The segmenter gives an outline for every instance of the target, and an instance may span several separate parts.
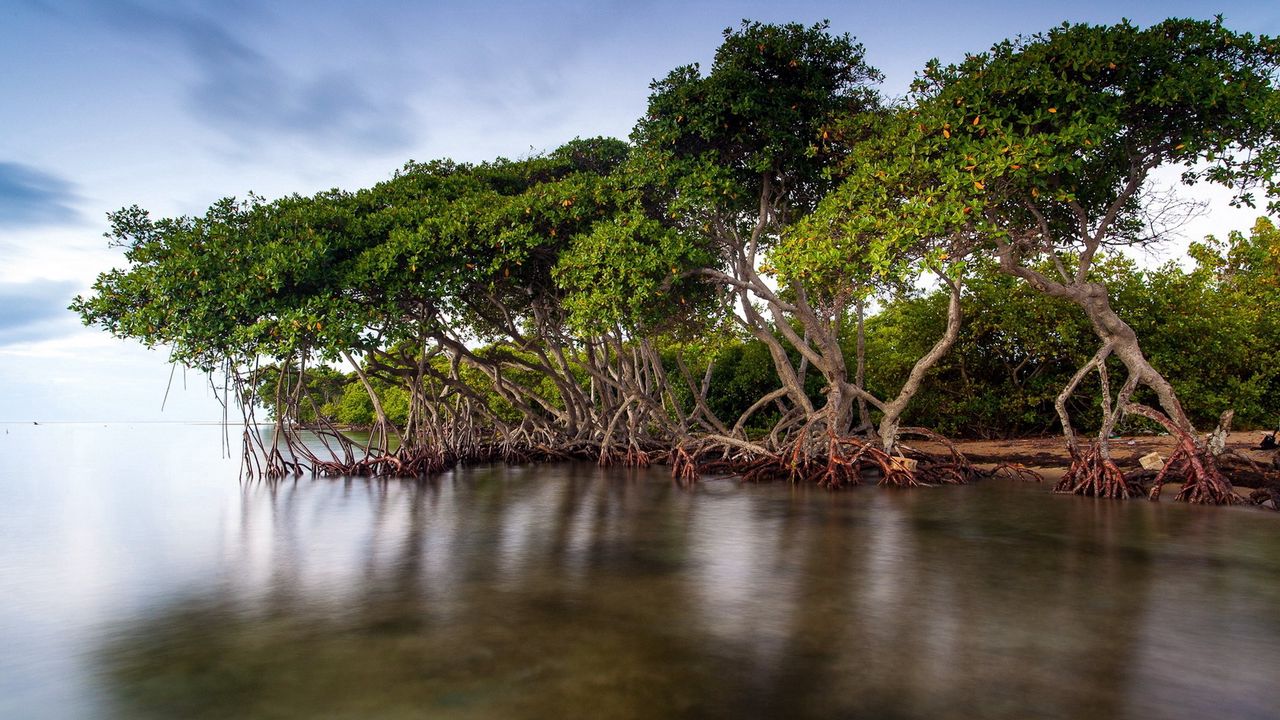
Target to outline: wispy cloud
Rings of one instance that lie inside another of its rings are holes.
[[[77,324],[67,307],[79,286],[73,282],[45,281],[27,282],[0,282],[0,347],[22,342],[28,342],[52,338],[72,330]]]
[[[0,227],[17,227],[66,223],[78,219],[78,214],[73,205],[77,198],[73,185],[64,179],[24,164],[0,161]]]
[[[397,93],[376,89],[355,70],[312,69],[286,63],[269,55],[230,19],[252,17],[249,10],[236,4],[143,3],[123,0],[106,12],[109,25],[136,42],[174,47],[196,72],[187,89],[188,107],[195,117],[240,143],[278,139],[281,135],[366,150],[393,150],[403,148],[413,140],[411,110]]]

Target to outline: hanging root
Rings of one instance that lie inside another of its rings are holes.
[[[796,483],[814,483],[824,488],[836,489],[856,486],[875,476],[879,486],[916,487],[943,484],[963,484],[980,475],[952,443],[922,428],[902,429],[901,434],[921,436],[945,445],[950,453],[942,458],[901,444],[899,454],[887,453],[878,442],[851,436],[838,435],[829,431],[824,436],[802,433],[779,454],[758,456],[739,463],[728,462],[729,469],[747,481],[787,480]]]
[[[1172,476],[1180,477],[1184,484],[1174,500],[1198,504],[1238,504],[1245,501],[1235,493],[1230,482],[1219,469],[1217,459],[1205,448],[1198,444],[1190,434],[1173,423],[1167,416],[1145,405],[1131,403],[1126,406],[1126,411],[1141,415],[1157,422],[1177,439],[1177,446],[1168,461],[1156,477],[1148,496],[1150,500],[1158,500],[1165,482]]]
[[[945,447],[948,455],[941,457],[927,453],[899,444],[909,457],[917,461],[916,474],[921,477],[926,484],[967,484],[985,474],[976,468],[951,440],[923,427],[904,427],[899,429],[898,437],[920,437]]]
[[[867,469],[879,470],[880,478],[877,484],[910,487],[922,485],[915,473],[916,460],[890,455],[875,444],[851,437],[840,437],[830,432],[827,444],[828,448],[826,465],[816,479],[820,486],[831,489],[860,485]]]
[[[648,468],[651,462],[651,458],[649,453],[633,444],[629,445],[623,457],[623,465],[629,467]]]
[[[696,451],[692,455],[682,444],[675,447],[671,452],[669,458],[672,478],[682,485],[688,486],[696,483],[700,475],[696,458]]]
[[[1100,445],[1096,441],[1081,453],[1072,452],[1072,461],[1067,471],[1053,490],[1058,493],[1073,494],[1103,498],[1126,499],[1141,494],[1142,490],[1140,486],[1129,481],[1113,460],[1105,456]]]

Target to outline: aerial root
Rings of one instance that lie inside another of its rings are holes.
[[[606,446],[602,446],[599,455],[597,463],[600,467],[610,467],[618,463],[622,455],[612,448]]]
[[[696,482],[700,476],[696,456],[692,454],[682,444],[675,447],[669,455],[669,460],[672,478],[683,485],[690,485]]]
[[[903,434],[922,436],[947,446],[946,455],[931,454],[900,444],[896,452],[886,452],[878,442],[832,433],[803,433],[805,439],[792,440],[782,452],[772,452],[761,446],[731,438],[705,438],[666,449],[645,448],[637,444],[602,446],[590,441],[552,447],[532,442],[497,441],[490,443],[471,443],[450,450],[432,446],[402,447],[393,452],[373,450],[358,458],[334,456],[326,458],[308,455],[305,462],[290,460],[278,452],[263,459],[259,475],[269,480],[303,472],[325,477],[420,478],[440,474],[457,466],[484,462],[531,463],[564,460],[595,460],[600,466],[650,467],[653,463],[668,464],[673,480],[689,486],[706,474],[732,475],[744,482],[767,482],[785,480],[795,483],[812,483],[829,490],[860,485],[874,478],[880,486],[913,487],[965,483],[981,475],[949,441],[921,429],[908,429]]]
[[[1072,459],[1069,468],[1054,489],[1056,493],[1073,494],[1103,498],[1127,499],[1141,494],[1141,487],[1127,479],[1124,474],[1111,458],[1105,455],[1099,443],[1095,442],[1082,452],[1072,452]]]
[[[653,460],[651,454],[634,444],[628,444],[624,450],[616,447],[606,446],[601,447],[598,455],[597,464],[601,467],[611,467],[617,465],[625,467],[648,468]]]
[[[984,475],[976,468],[951,440],[928,429],[920,427],[904,427],[899,429],[899,437],[918,437],[945,446],[948,455],[941,458],[909,447],[902,443],[898,444],[909,456],[917,461],[917,472],[930,484],[966,484]]]
[[[914,487],[928,485],[917,471],[918,463],[916,459],[888,453],[874,443],[848,437],[840,437],[829,434],[827,469],[819,480],[819,485],[829,488],[836,488],[859,485],[869,467],[878,470],[880,475],[877,484],[881,486]]]
[[[623,459],[624,466],[629,467],[648,468],[651,462],[650,454],[634,445],[629,445],[625,453]]]
[[[1011,463],[1005,462],[999,464],[988,470],[984,474],[989,477],[1006,477],[1010,479],[1026,482],[1043,482],[1044,478],[1040,473],[1031,469],[1020,463]]]
[[[297,476],[305,473],[321,477],[421,478],[438,475],[459,465],[510,459],[510,450],[497,444],[470,446],[459,452],[433,447],[401,448],[392,453],[374,451],[354,460],[349,454],[345,460],[338,457],[322,458],[309,453],[306,461],[285,459],[283,455],[268,457],[257,475],[266,480],[278,480],[290,474]],[[532,458],[521,458],[526,461]]]
[[[336,461],[325,461],[317,463],[315,474],[325,476],[400,477],[398,478],[421,477],[438,474],[453,467],[459,461],[456,457],[439,449],[429,448],[402,449],[396,452],[369,456],[347,463]]]
[[[792,441],[780,453],[758,453],[734,452],[725,447],[710,448],[705,446],[698,452],[681,445],[668,456],[674,478],[687,482],[701,473],[720,472],[737,476],[744,482],[763,482],[785,480],[794,483],[813,483],[830,490],[856,486],[875,476],[880,486],[915,487],[943,484],[964,484],[979,474],[954,446],[944,441],[950,452],[948,456],[938,457],[904,446],[898,454],[886,452],[878,442],[828,432],[824,435],[809,435]],[[698,457],[713,454],[715,459],[703,461]],[[912,429],[910,434],[923,435],[928,432]]]

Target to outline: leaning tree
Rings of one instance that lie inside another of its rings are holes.
[[[1087,315],[1102,346],[1065,388],[1056,405],[1074,458],[1061,490],[1123,498],[1134,492],[1109,454],[1107,439],[1120,415],[1132,412],[1158,421],[1179,438],[1178,451],[1167,467],[1184,467],[1188,482],[1178,497],[1195,502],[1231,502],[1235,497],[1203,440],[1197,438],[1170,382],[1148,361],[1131,326],[1113,310],[1107,288],[1090,273],[1101,251],[1154,241],[1149,215],[1159,211],[1152,173],[1163,166],[1182,167],[1184,183],[1211,182],[1235,189],[1237,202],[1252,205],[1259,186],[1269,199],[1277,196],[1275,175],[1280,153],[1280,93],[1277,89],[1280,45],[1274,38],[1230,32],[1220,21],[1172,20],[1142,30],[1126,22],[1115,26],[1063,25],[1045,33],[1003,42],[954,66],[931,62],[914,83],[909,103],[881,143],[853,160],[859,168],[842,193],[846,198],[868,187],[881,187],[881,197],[849,222],[863,228],[869,215],[878,231],[910,241],[946,239],[937,252],[986,252],[997,258],[1002,271],[1022,279],[1040,291],[1075,304]],[[1097,440],[1083,448],[1073,429],[1064,404],[1085,377],[1096,370],[1102,379],[1104,418]],[[1113,396],[1108,381],[1108,358],[1117,359],[1127,375]],[[1160,410],[1138,402],[1147,391],[1154,396]]]

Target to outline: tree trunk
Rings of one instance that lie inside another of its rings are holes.
[[[865,392],[865,370],[866,358],[865,335],[865,300],[860,297],[856,304],[857,319],[856,334],[856,360],[854,384],[859,391]],[[868,405],[865,397],[859,393],[857,400],[859,423],[859,429],[865,431],[873,427]]]
[[[1179,428],[1194,437],[1194,429],[1181,405],[1171,384],[1149,362],[1142,351],[1136,334],[1130,326],[1114,312],[1110,305],[1106,287],[1100,283],[1086,282],[1073,287],[1069,298],[1084,310],[1099,338],[1112,348],[1112,352],[1125,366],[1131,382],[1151,388],[1155,393],[1162,409]],[[1121,412],[1124,408],[1119,405],[1114,409]]]
[[[1123,364],[1136,385],[1149,387],[1155,392],[1162,408],[1176,426],[1189,434],[1194,434],[1194,430],[1169,382],[1151,365],[1142,352],[1135,332],[1110,306],[1107,288],[1101,283],[1087,281],[1081,278],[1068,282],[1057,282],[1037,271],[1022,265],[1013,247],[1008,245],[1002,245],[999,252],[1000,267],[1003,272],[1022,279],[1038,290],[1051,296],[1067,300],[1082,308],[1100,339]]]
[[[394,433],[399,441],[403,442],[398,430],[388,419],[377,394],[360,364],[355,362],[348,352],[343,351],[343,357],[353,368],[360,382],[368,395],[375,413],[376,421],[374,433],[370,438],[370,442],[366,449],[366,454],[371,450],[375,435],[381,434],[377,447],[383,453],[388,453],[389,433]]]
[[[1040,291],[1072,302],[1082,308],[1103,344],[1102,349],[1074,378],[1057,402],[1058,410],[1064,421],[1064,432],[1073,451],[1073,461],[1057,490],[1064,492],[1122,498],[1130,496],[1135,490],[1109,456],[1108,436],[1119,416],[1127,412],[1147,417],[1163,425],[1178,441],[1174,454],[1157,477],[1149,497],[1156,500],[1168,470],[1178,464],[1185,466],[1186,481],[1177,499],[1198,503],[1230,504],[1240,501],[1229,481],[1218,469],[1216,460],[1194,429],[1169,381],[1153,367],[1142,352],[1136,332],[1111,309],[1106,286],[1086,280],[1087,257],[1082,259],[1075,279],[1056,282],[1021,264],[1012,245],[1002,244],[999,254],[1001,271],[1023,279]],[[1097,443],[1083,452],[1077,447],[1065,410],[1065,398],[1091,366],[1098,369],[1102,382],[1104,419]],[[1108,353],[1117,356],[1129,374],[1112,406],[1105,362]],[[1131,400],[1133,393],[1141,386],[1149,387],[1156,395],[1163,414]]]
[[[928,352],[917,360],[897,396],[884,404],[882,418],[877,432],[883,449],[886,453],[892,452],[895,447],[902,415],[921,386],[927,373],[950,349],[958,337],[963,316],[961,305],[961,286],[959,282],[946,278],[942,278],[950,287],[946,328],[943,335]]]

